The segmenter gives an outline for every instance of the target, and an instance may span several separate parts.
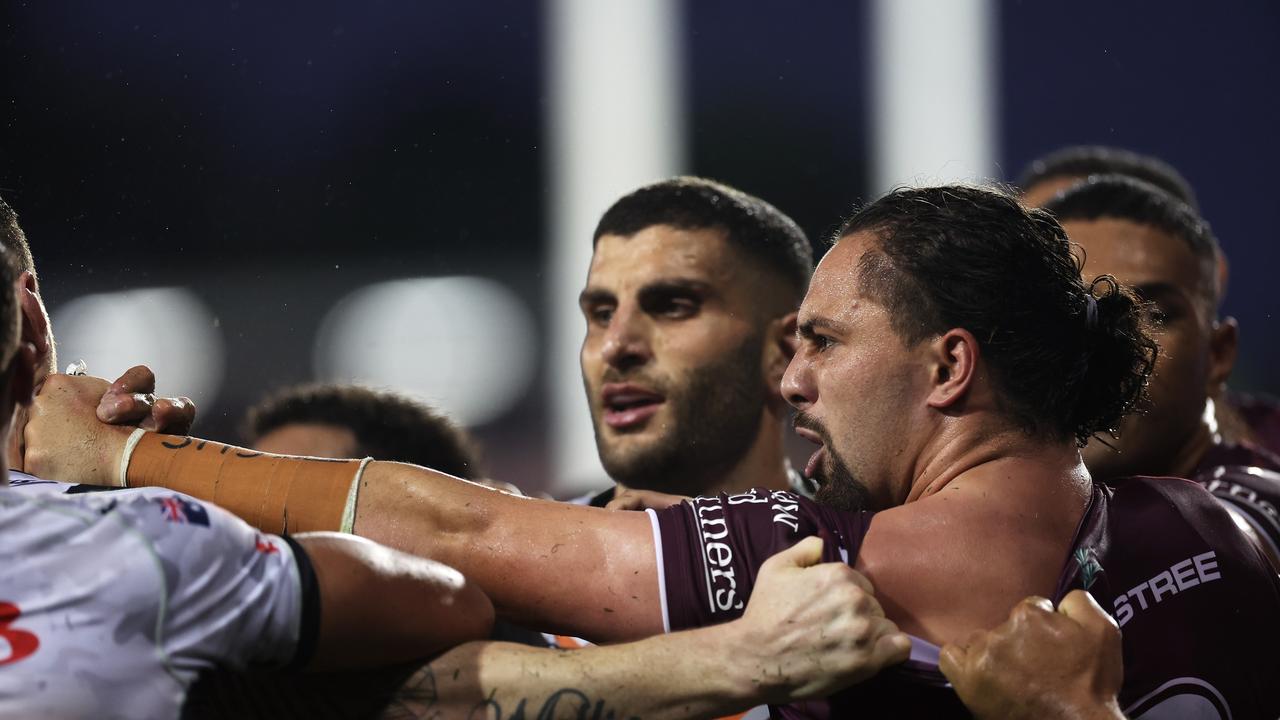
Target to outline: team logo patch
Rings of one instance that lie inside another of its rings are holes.
[[[170,496],[162,498],[152,498],[159,505],[166,521],[181,524],[190,524],[209,527],[209,516],[207,510],[197,503],[178,496]]]
[[[1095,581],[1097,577],[1102,571],[1102,567],[1098,561],[1095,551],[1091,548],[1078,548],[1073,552],[1073,557],[1079,567],[1082,579],[1083,589],[1089,590]]]

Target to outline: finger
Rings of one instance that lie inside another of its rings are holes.
[[[162,398],[156,400],[149,415],[140,425],[144,428],[166,434],[179,435],[187,435],[195,419],[196,413],[195,405],[188,397]]]
[[[820,562],[824,544],[822,540],[815,536],[810,536],[789,548],[783,550],[766,560],[766,564],[770,564],[794,567],[810,567]]]
[[[939,660],[939,669],[953,685],[961,685],[963,678],[968,656],[968,647],[957,644],[947,644],[940,649]]]
[[[625,493],[616,497],[605,505],[606,509],[620,511],[641,510],[645,508],[642,499],[633,495]]]
[[[138,365],[127,370],[111,384],[111,391],[122,393],[139,393],[146,394],[155,392],[155,377],[150,368],[144,365]]]
[[[912,644],[908,635],[896,630],[885,634],[878,638],[872,652],[872,657],[876,667],[882,667],[902,663],[909,659]]]
[[[1030,596],[1017,603],[1010,614],[1010,621],[1014,623],[1021,623],[1038,616],[1052,615],[1055,611],[1052,602],[1046,598],[1038,596]]]
[[[1097,632],[1109,632],[1118,631],[1118,626],[1113,618],[1107,613],[1103,609],[1088,592],[1080,590],[1073,590],[1061,601],[1058,607],[1058,612],[1085,627]]]
[[[831,562],[821,562],[816,571],[820,571],[828,573],[832,579],[832,584],[841,584],[850,582],[861,590],[873,604],[877,604],[874,597],[875,591],[871,581],[864,575],[842,562],[833,561]],[[822,538],[810,538],[820,540]]]
[[[138,393],[124,393],[113,390],[109,390],[101,399],[98,405],[96,413],[99,420],[111,424],[136,424],[143,423],[151,417],[152,409],[155,400],[153,395]]]

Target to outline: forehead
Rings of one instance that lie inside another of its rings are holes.
[[[1033,207],[1041,207],[1060,192],[1069,188],[1084,180],[1086,176],[1068,176],[1051,176],[1035,183],[1026,189],[1022,199],[1024,204]]]
[[[1071,240],[1084,248],[1085,262],[1082,275],[1089,279],[1101,274],[1112,274],[1122,284],[1137,285],[1160,282],[1173,284],[1190,291],[1199,290],[1201,279],[1198,261],[1185,242],[1155,227],[1115,218],[1101,218],[1093,220],[1076,220],[1064,222],[1063,226]]]
[[[857,275],[858,264],[865,253],[874,248],[874,235],[868,231],[862,231],[840,239],[825,255],[817,266],[797,318],[800,324],[819,317],[835,320],[839,320],[852,314],[859,304],[860,293]]]
[[[594,250],[588,276],[588,286],[621,292],[663,279],[692,279],[719,286],[732,282],[741,268],[724,233],[717,229],[686,230],[664,225],[655,225],[644,229],[631,236],[605,235],[599,238]]]

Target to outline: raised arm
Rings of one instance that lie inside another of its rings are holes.
[[[416,466],[377,462],[364,465],[359,484],[352,486],[361,463],[267,455],[204,440],[146,433],[125,453],[131,430],[98,423],[94,412],[108,385],[97,378],[50,376],[32,409],[25,433],[27,469],[49,479],[105,485],[118,485],[123,459],[129,486],[163,486],[214,502],[263,530],[275,533],[345,529],[400,550],[455,567],[486,592],[500,614],[527,625],[604,641],[639,638],[663,631],[652,524],[645,513],[621,513],[512,496]]]

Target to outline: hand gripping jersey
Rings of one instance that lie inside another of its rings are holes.
[[[74,486],[44,482],[13,472],[18,487],[0,489],[0,718],[177,718],[188,688],[202,670],[213,668],[279,667],[306,661],[314,642],[318,621],[318,598],[313,574],[304,553],[290,540],[261,534],[220,509],[167,490],[146,489],[66,494]]]
[[[1280,686],[1273,649],[1280,646],[1280,582],[1210,494],[1192,482],[1166,478],[1130,478],[1109,486],[1095,485],[1052,600],[1056,603],[1072,589],[1086,588],[1120,623],[1124,644],[1125,681],[1120,700],[1128,717],[1141,720],[1274,718],[1280,715]],[[822,560],[853,563],[875,514],[832,511],[788,492],[757,490],[746,493],[699,498],[659,512],[649,511],[655,526],[664,620],[670,631],[713,624],[740,616],[765,558],[813,534],[826,539]],[[910,661],[825,700],[775,708],[775,715],[786,718],[887,717],[965,717],[969,716],[937,668],[937,647],[915,637]]]

